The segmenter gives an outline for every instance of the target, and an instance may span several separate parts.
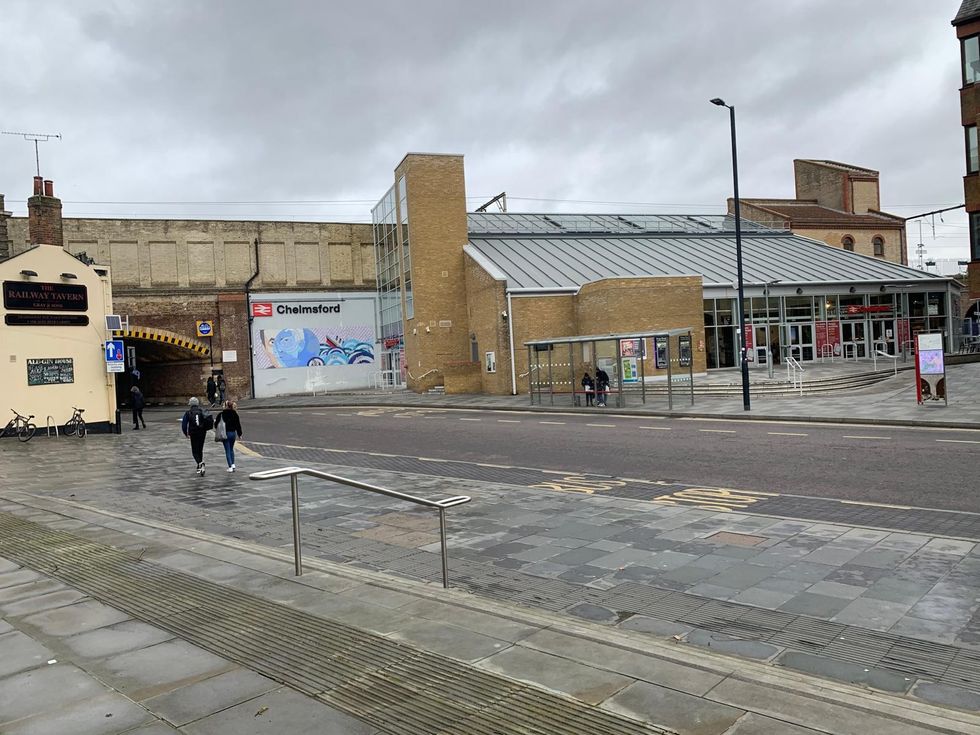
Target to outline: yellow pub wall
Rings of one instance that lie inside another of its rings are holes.
[[[82,327],[8,326],[3,318],[7,313],[26,315],[38,312],[5,309],[0,300],[0,383],[3,387],[3,399],[0,408],[4,412],[3,425],[12,417],[11,408],[25,415],[34,414],[39,432],[43,432],[47,417],[51,416],[56,424],[62,425],[71,417],[73,405],[84,409],[87,423],[114,422],[116,406],[113,377],[107,373],[104,357],[104,342],[107,338],[104,316],[112,311],[112,295],[108,274],[104,280],[90,267],[82,263],[61,248],[48,245],[41,245],[0,263],[0,281],[67,283],[87,286],[89,325]],[[28,386],[27,363],[28,358],[73,358],[74,382],[70,384]],[[60,276],[64,271],[78,275],[76,280],[63,280]],[[21,270],[33,270],[39,275],[28,279],[20,274]],[[83,312],[46,312],[79,315]]]

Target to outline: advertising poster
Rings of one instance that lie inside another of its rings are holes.
[[[898,338],[901,349],[905,352],[907,344],[911,338],[910,333],[910,324],[908,318],[898,319]]]
[[[635,383],[639,381],[637,358],[624,358],[622,361],[622,368],[623,374],[622,378],[624,384]]]
[[[818,356],[825,356],[829,354],[836,356],[841,356],[841,335],[840,322],[835,321],[817,321],[815,325],[816,347]],[[824,350],[825,346],[829,346],[832,350]]]
[[[252,294],[250,304],[252,343],[252,359],[257,397],[366,388],[371,386],[373,374],[380,369],[376,356],[379,350],[375,292],[345,293],[302,293]]]
[[[747,362],[755,362],[754,339],[754,331],[752,325],[746,322],[745,327],[745,347],[746,353],[745,358]]]
[[[620,353],[623,358],[633,357],[641,357],[641,349],[643,359],[647,359],[646,348],[646,340],[636,339],[622,339],[620,342]]]

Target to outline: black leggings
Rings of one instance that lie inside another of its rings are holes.
[[[203,448],[207,436],[206,432],[202,432],[198,433],[190,433],[191,450],[195,460],[199,465],[203,460]]]
[[[145,422],[142,415],[143,409],[141,408],[133,408],[132,410],[134,427],[138,426],[141,422],[145,429]]]

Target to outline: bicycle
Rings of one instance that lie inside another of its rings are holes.
[[[73,406],[74,413],[65,425],[64,432],[64,436],[73,435],[82,438],[86,435],[86,425],[82,415],[85,409],[78,408]]]
[[[0,434],[0,437],[16,435],[19,440],[23,442],[29,441],[34,435],[36,431],[36,425],[30,422],[34,415],[24,416],[11,409],[15,417],[9,421]]]

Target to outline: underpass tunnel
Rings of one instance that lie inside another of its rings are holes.
[[[123,339],[127,349],[127,365],[125,375],[118,375],[116,381],[117,398],[121,405],[129,406],[129,396],[132,385],[138,384],[144,395],[147,405],[164,404],[184,404],[190,396],[197,396],[204,402],[206,381],[212,373],[211,350],[206,342],[165,330],[135,327],[113,334],[116,339]]]

